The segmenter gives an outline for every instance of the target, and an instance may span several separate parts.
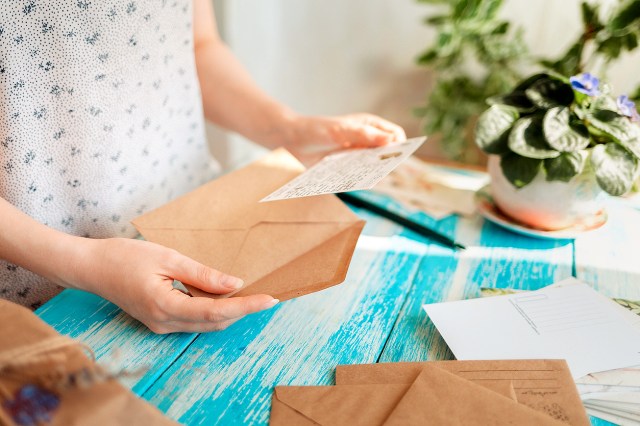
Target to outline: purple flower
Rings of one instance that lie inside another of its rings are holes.
[[[617,98],[617,105],[621,113],[626,116],[630,118],[635,122],[640,121],[640,117],[637,110],[634,102],[629,99],[627,95],[622,95]]]
[[[570,77],[570,82],[572,87],[576,90],[585,94],[589,96],[596,96],[600,94],[599,87],[599,83],[600,83],[598,78],[589,73],[584,73],[579,75]]]

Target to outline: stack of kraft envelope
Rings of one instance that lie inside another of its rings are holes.
[[[242,289],[224,296],[216,296],[185,284],[193,296],[216,297],[243,296],[254,294],[268,294],[282,301],[324,289],[344,281],[359,235],[365,223],[333,194],[263,203],[259,201],[303,172],[305,168],[285,149],[277,149],[258,161],[211,182],[163,206],[133,220],[133,224],[145,239],[174,249],[206,265],[245,280]]]
[[[485,425],[489,424],[579,426],[590,424],[565,360],[498,360],[494,361],[446,361],[338,366],[336,370],[336,386],[279,386],[274,389],[270,426],[289,425],[364,425],[409,425],[444,424]]]

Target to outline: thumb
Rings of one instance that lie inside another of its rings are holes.
[[[173,268],[170,271],[174,279],[178,280],[184,284],[188,284],[210,293],[217,294],[225,294],[238,289],[242,287],[244,283],[241,279],[221,272],[215,269],[206,266],[186,256],[181,256],[181,260],[175,263]]]

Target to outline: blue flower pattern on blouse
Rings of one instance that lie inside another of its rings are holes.
[[[213,178],[218,170],[209,153],[204,134],[204,122],[194,57],[191,0],[80,0],[53,2],[49,0],[7,0],[0,6],[0,90],[3,94],[0,112],[0,196],[41,223],[70,234],[98,238],[135,236],[135,230],[128,222],[139,214],[159,206]],[[57,293],[59,287],[17,266],[0,260],[0,296],[34,308]]]
[[[52,418],[52,414],[58,407],[60,403],[59,397],[55,394],[36,385],[28,384],[17,390],[13,399],[8,400],[3,403],[3,407],[15,423],[21,426],[34,426],[50,422]]]

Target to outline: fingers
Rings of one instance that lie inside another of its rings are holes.
[[[402,141],[406,140],[406,135],[402,127],[401,127],[396,124],[382,118],[376,115],[365,113],[353,115],[353,118],[392,135],[393,141],[394,142]]]
[[[213,294],[225,294],[238,289],[242,287],[244,283],[241,279],[221,272],[201,264],[186,256],[179,254],[169,267],[169,271],[174,279],[178,280],[185,284],[188,284]]]
[[[345,147],[352,148],[373,147],[385,145],[393,141],[393,136],[390,134],[370,125],[362,125],[353,129],[348,137]]]
[[[217,323],[204,323],[182,322],[178,321],[167,324],[165,333],[168,332],[177,332],[200,333],[219,331],[226,329],[238,320],[238,319]]]
[[[405,132],[403,128],[393,123],[383,119],[379,117],[373,116],[373,121],[369,124],[393,135],[392,142],[397,142],[406,140],[406,136]]]
[[[358,114],[351,116],[347,116],[347,120],[352,121],[352,126],[348,135],[346,135],[347,142],[344,147],[365,147],[380,146],[395,142],[407,140],[404,130],[399,126],[377,116],[369,114]]]
[[[171,291],[162,302],[160,308],[164,313],[167,321],[175,321],[197,323],[204,325],[216,323],[222,323],[233,320],[236,320],[246,315],[270,308],[276,305],[279,301],[268,295],[255,295],[243,297],[234,297],[226,299],[212,299],[204,297],[191,297],[178,291]]]

